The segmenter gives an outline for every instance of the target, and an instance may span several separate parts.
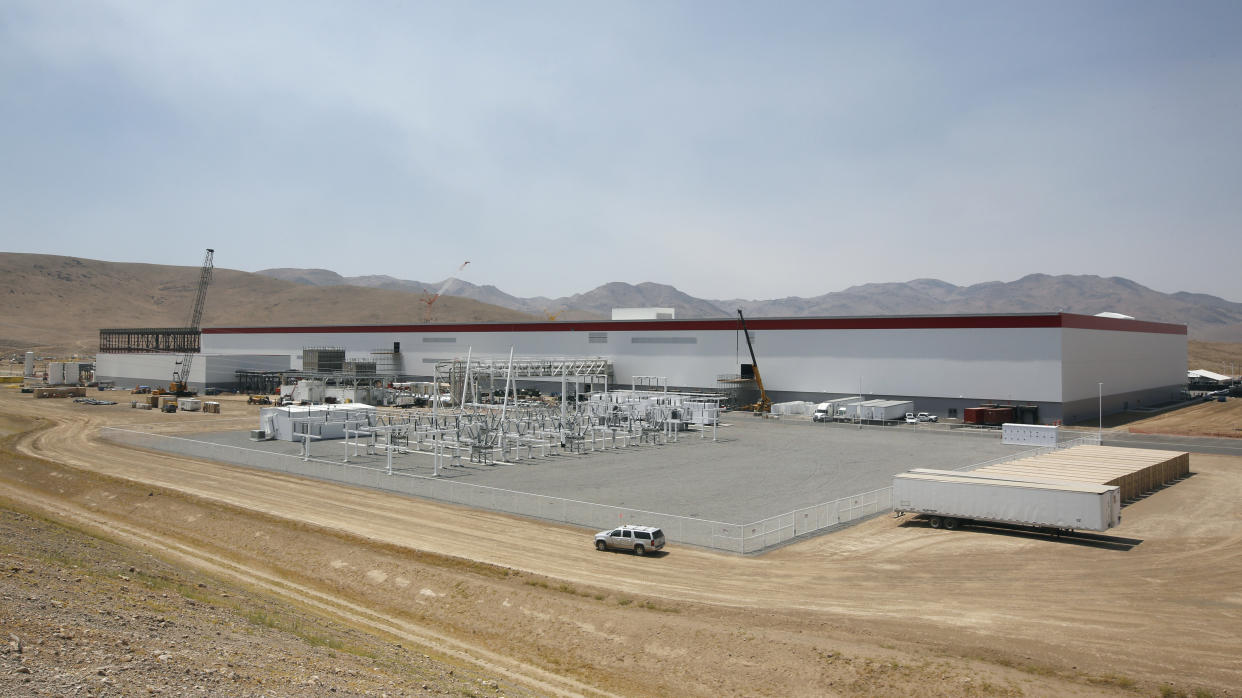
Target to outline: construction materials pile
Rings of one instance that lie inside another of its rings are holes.
[[[771,413],[774,415],[794,415],[809,416],[815,411],[815,404],[807,401],[791,401],[793,402],[775,403],[771,404]]]
[[[1131,501],[1165,484],[1189,474],[1189,453],[1183,452],[1100,446],[1076,446],[1028,458],[979,468],[970,472],[1005,477],[1025,477],[1064,482],[1078,482],[1119,486],[1123,501]]]
[[[34,389],[34,398],[56,398],[79,397],[85,397],[86,392],[84,387],[42,387]]]

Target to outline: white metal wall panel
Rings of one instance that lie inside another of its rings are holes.
[[[201,362],[206,385],[230,384],[236,382],[236,370],[286,371],[291,369],[291,356],[287,353],[275,355],[209,355],[197,357],[191,367],[193,373],[199,375],[199,362]]]
[[[112,380],[128,381],[133,384],[161,385],[171,382],[181,356],[172,354],[123,354],[101,353],[96,356],[96,376],[105,376]],[[236,381],[235,371],[241,369],[281,371],[290,369],[290,357],[288,353],[273,355],[257,355],[235,354],[217,356],[211,355],[196,355],[193,361],[189,381],[192,386],[231,384]]]
[[[818,330],[764,330],[756,349],[765,385],[769,390],[844,393],[863,393],[885,395],[929,395],[975,399],[1061,401],[1060,328],[999,328],[985,329]],[[717,375],[737,373],[739,363],[750,363],[746,348],[733,331],[672,329],[665,331],[609,331],[607,344],[592,343],[588,331],[434,333],[457,338],[455,343],[422,343],[422,332],[203,334],[203,350],[210,353],[299,354],[302,347],[342,346],[350,359],[368,357],[373,349],[401,342],[406,373],[429,376],[436,360],[465,356],[469,348],[475,357],[505,358],[511,345],[520,356],[606,356],[614,362],[616,381],[627,384],[634,375],[665,375],[673,386],[717,387]],[[639,338],[682,339],[678,342],[632,342]]]
[[[101,353],[96,356],[96,374],[122,380],[132,378],[148,385],[159,376],[158,381],[171,382],[179,357],[171,354],[121,354]],[[197,372],[200,368],[192,366],[192,371]],[[191,382],[195,377],[191,376]]]
[[[1103,390],[1105,395],[1135,392],[1166,386],[1175,386],[1186,382],[1187,335],[1112,331],[1064,328],[1062,332],[1062,402],[1091,399],[1098,396],[1100,382],[1104,383]]]

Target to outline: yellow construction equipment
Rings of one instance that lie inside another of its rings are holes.
[[[763,384],[758,363],[754,352],[752,342],[745,321],[742,310],[737,310],[743,334],[745,336],[752,363],[754,378],[760,394],[758,402],[739,408],[761,414],[771,413],[771,401],[767,395]]]

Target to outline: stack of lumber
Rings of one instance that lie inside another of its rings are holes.
[[[1023,459],[980,468],[972,472],[1001,476],[1029,477],[1060,481],[1093,483],[1119,486],[1123,501],[1130,501],[1167,483],[1189,474],[1189,454],[1184,452],[1100,446],[1077,446]]]

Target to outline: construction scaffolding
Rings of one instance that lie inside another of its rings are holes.
[[[186,328],[112,328],[100,329],[99,353],[199,353],[201,332],[196,328]]]
[[[579,389],[585,384],[590,392],[597,383],[603,385],[605,392],[613,374],[612,361],[602,357],[573,358],[513,357],[506,359],[474,358],[468,353],[465,358],[459,357],[435,363],[434,383],[448,382],[453,405],[480,402],[480,386],[485,381],[488,385],[487,394],[495,394],[497,380],[502,383],[501,388],[508,393],[516,380],[560,380],[562,385],[561,396],[564,400],[568,385],[572,383]]]

